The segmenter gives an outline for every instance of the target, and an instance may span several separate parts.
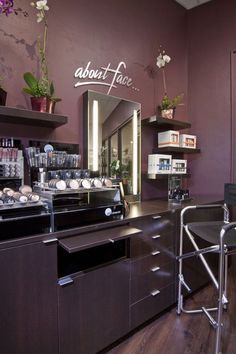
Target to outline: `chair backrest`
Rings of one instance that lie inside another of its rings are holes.
[[[224,200],[227,205],[236,206],[236,184],[230,183],[226,183],[224,186]]]

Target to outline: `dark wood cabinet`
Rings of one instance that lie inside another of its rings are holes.
[[[178,252],[180,207],[170,210],[165,206],[155,210],[167,210],[153,215],[154,206],[150,202],[146,213],[120,221],[83,228],[76,228],[49,234],[52,242],[44,243],[41,239],[47,240],[48,234],[0,242],[0,275],[1,279],[0,300],[0,353],[7,354],[93,354],[105,348],[176,302],[177,268],[176,256]],[[209,281],[198,259],[196,257],[184,261],[184,273],[186,281],[194,291]],[[211,213],[205,209],[194,214],[189,212],[188,220],[222,219],[222,212],[216,209]],[[184,243],[185,251],[191,248],[186,239]]]
[[[172,213],[168,212],[152,216],[150,215],[134,220],[131,224],[136,227],[143,229],[143,234],[131,239],[131,279],[130,294],[131,330],[149,319],[173,304],[175,300],[175,276],[176,272],[175,249],[175,218]]]
[[[57,254],[56,250],[57,246],[53,244],[48,245],[41,243],[28,244],[17,247],[8,247],[6,242],[6,248],[0,250],[0,276],[1,280],[0,299],[0,312],[1,316],[0,325],[0,353],[5,354],[58,354],[57,311]]]
[[[125,225],[87,233],[59,240],[58,255],[58,268],[60,277],[58,283],[59,305],[59,328],[60,354],[74,354],[76,349],[76,354],[93,354],[101,350],[129,332],[129,306],[130,290],[129,286],[130,278],[130,240],[135,237],[141,234],[141,230],[127,224]]]
[[[102,349],[129,332],[129,260],[122,260],[113,264],[107,265],[98,269],[72,276],[72,283],[63,286],[59,286],[59,324],[60,354],[93,354]]]

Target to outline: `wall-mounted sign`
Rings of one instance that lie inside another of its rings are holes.
[[[103,85],[109,87],[107,94],[109,94],[112,88],[117,88],[118,84],[119,85],[134,88],[132,89],[139,90],[132,86],[133,84],[132,78],[129,77],[122,72],[122,70],[126,69],[126,64],[122,61],[118,64],[116,68],[112,68],[110,63],[105,67],[100,67],[99,69],[95,69],[91,68],[91,62],[89,61],[85,67],[81,67],[77,68],[74,74],[74,77],[80,79],[75,83],[74,87],[77,87],[85,85]]]

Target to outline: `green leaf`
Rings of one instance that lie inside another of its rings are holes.
[[[34,96],[34,92],[29,88],[23,88],[23,92],[24,92],[30,95]]]
[[[57,97],[51,97],[50,100],[54,102],[58,102],[62,101],[62,99]]]
[[[38,80],[34,77],[32,73],[28,72],[26,72],[23,76],[25,81],[27,84],[31,89],[35,89],[38,85]]]
[[[50,85],[50,96],[52,97],[55,91],[53,82],[51,82]]]

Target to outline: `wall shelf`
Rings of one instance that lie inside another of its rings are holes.
[[[177,130],[186,129],[191,127],[191,123],[189,122],[172,119],[163,118],[158,116],[152,116],[141,121],[143,126],[147,125],[150,126],[155,127],[159,129],[168,130]]]
[[[158,154],[167,153],[176,153],[189,154],[200,153],[200,149],[196,148],[196,149],[180,147],[173,147],[169,146],[171,147],[154,148],[153,149],[153,153],[160,153]]]
[[[143,174],[143,177],[144,175],[147,179],[156,180],[161,180],[168,179],[168,177],[173,176],[178,176],[178,177],[180,176],[184,178],[188,178],[192,175],[190,173],[182,174],[171,174],[167,173],[169,174]]]
[[[0,123],[17,124],[21,124],[35,126],[41,126],[45,127],[56,128],[67,123],[68,119],[66,116],[58,115],[56,114],[46,113],[12,107],[0,106]]]

